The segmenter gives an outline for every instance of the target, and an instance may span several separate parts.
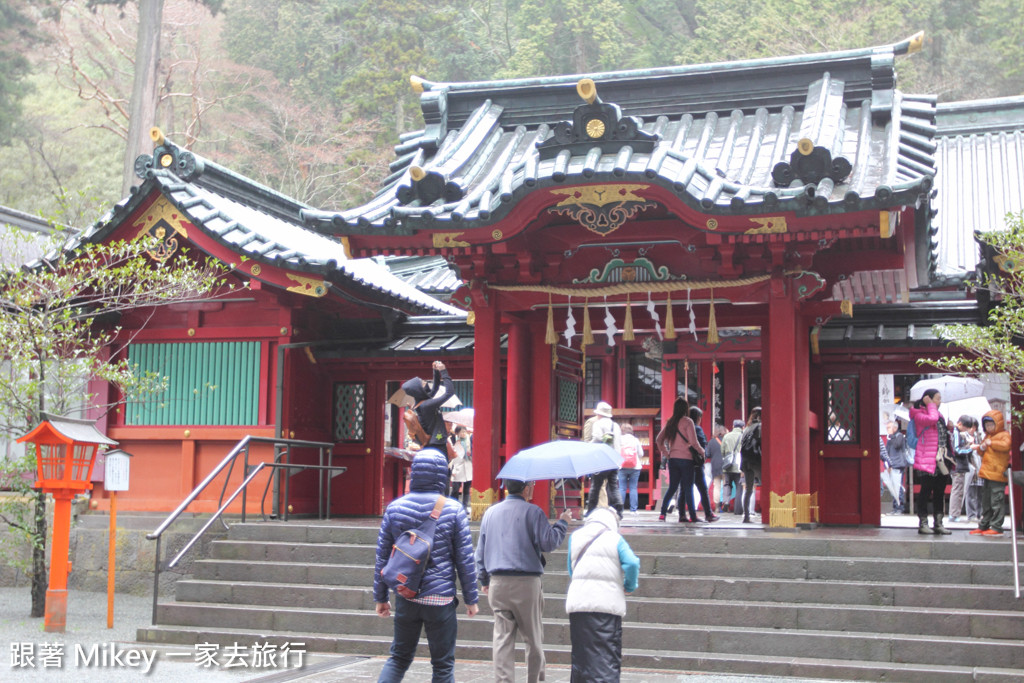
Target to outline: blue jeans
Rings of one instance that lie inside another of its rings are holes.
[[[630,511],[636,512],[638,505],[638,482],[641,470],[633,469],[620,469],[618,473],[619,491],[625,501],[628,492]]]
[[[377,683],[399,683],[414,659],[421,631],[425,628],[433,670],[432,683],[454,683],[454,655],[457,633],[457,599],[444,606],[423,605],[397,596],[394,614],[394,635],[389,658],[382,669]]]

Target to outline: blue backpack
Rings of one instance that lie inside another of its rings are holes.
[[[918,439],[915,424],[913,419],[909,420],[906,432],[906,442],[908,447],[912,450],[916,450]]]
[[[446,501],[446,497],[440,494],[430,515],[419,528],[405,531],[395,540],[390,557],[380,571],[383,581],[399,595],[407,599],[412,599],[418,594],[420,584],[428,564],[432,548],[436,523]]]

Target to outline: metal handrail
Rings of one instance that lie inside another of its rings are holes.
[[[1019,567],[1017,544],[1017,536],[1016,532],[1017,524],[1015,514],[1014,495],[1013,490],[1014,484],[1013,469],[1008,467],[1009,500],[1010,506],[1013,573],[1015,598],[1019,599],[1021,596],[1020,588]]]
[[[324,448],[332,448],[335,444],[328,442],[319,442],[271,437],[260,437],[245,435],[231,450],[225,457],[160,525],[151,533],[145,537],[149,540],[156,540],[154,560],[154,583],[152,617],[152,624],[156,624],[157,605],[159,589],[160,559],[162,534],[177,520],[184,511],[200,494],[225,468],[230,466],[229,475],[239,454],[245,451],[245,479],[228,500],[220,505],[219,509],[166,568],[171,568],[180,560],[185,550],[189,549],[214,522],[222,519],[223,512],[240,493],[244,493],[248,484],[266,466],[277,467],[277,452],[273,464],[261,463],[250,472],[248,470],[249,443],[269,443],[275,446],[285,446],[290,455],[291,446],[304,447],[317,447],[320,452],[320,466],[307,465],[302,467],[317,469],[346,469],[322,466]],[[222,501],[226,486],[226,482],[221,494]],[[318,500],[318,510],[323,503]],[[243,494],[243,518],[245,498]],[[322,481],[320,491],[322,495]]]

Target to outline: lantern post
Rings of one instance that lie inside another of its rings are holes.
[[[43,422],[26,435],[16,440],[20,443],[27,442],[35,445],[37,465],[37,487],[54,497],[53,541],[43,629],[47,632],[64,632],[66,627],[67,599],[67,581],[71,568],[69,549],[71,514],[71,502],[74,496],[93,488],[90,481],[98,445],[118,445],[97,431],[93,421],[73,419],[42,413]]]

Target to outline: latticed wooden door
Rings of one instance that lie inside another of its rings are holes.
[[[822,523],[831,524],[878,524],[880,511],[879,438],[877,425],[877,393],[877,377],[862,367],[823,367],[819,395],[812,398],[812,408],[820,417],[820,428],[813,442],[817,456],[817,486]]]
[[[559,345],[553,346],[552,361],[554,368],[552,375],[552,402],[553,410],[551,439],[567,438],[579,439],[582,431],[582,424],[584,389],[583,355],[580,351]]]

